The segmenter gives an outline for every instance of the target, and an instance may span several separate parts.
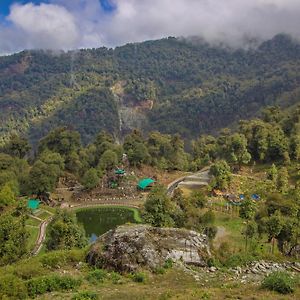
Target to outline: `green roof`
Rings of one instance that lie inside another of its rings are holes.
[[[28,199],[27,207],[33,210],[34,210],[38,209],[40,202],[39,200],[34,199],[30,199],[29,201]]]
[[[147,179],[143,179],[138,182],[138,186],[139,188],[144,190],[146,188],[151,184],[155,182],[156,181],[150,178],[145,178]]]
[[[125,170],[121,169],[116,169],[115,172],[115,174],[120,175],[124,175],[125,174]]]

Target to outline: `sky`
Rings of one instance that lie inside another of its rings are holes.
[[[142,0],[4,0],[0,0],[0,54],[6,54],[28,49],[60,49],[65,50],[83,48],[91,48],[104,46],[113,47],[130,42],[137,42],[171,36],[180,37],[199,36],[211,43],[224,43],[234,47],[242,46],[245,41],[252,38],[263,40],[269,39],[279,33],[288,33],[298,40],[300,36],[300,0]]]

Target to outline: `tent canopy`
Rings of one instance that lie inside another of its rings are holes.
[[[125,174],[125,170],[123,169],[116,169],[115,172],[116,175],[124,175]]]
[[[29,199],[27,205],[28,208],[34,210],[38,209],[39,205],[40,205],[40,201],[36,199]]]
[[[141,180],[138,183],[138,187],[143,190],[156,181],[150,178],[146,178]]]

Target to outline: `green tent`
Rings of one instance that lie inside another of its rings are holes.
[[[27,205],[28,208],[34,210],[38,209],[40,204],[40,201],[36,199],[29,199]]]
[[[116,169],[115,172],[116,175],[124,175],[125,174],[125,170],[121,169]]]
[[[143,179],[138,182],[138,188],[143,190],[147,188],[150,185],[156,181],[150,178],[145,178],[147,179]]]

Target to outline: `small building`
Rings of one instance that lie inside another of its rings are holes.
[[[33,211],[37,210],[39,208],[40,202],[39,200],[35,199],[29,199],[27,204],[27,208],[31,209]]]
[[[114,175],[125,175],[126,173],[124,169],[116,169],[114,173],[116,174]]]
[[[260,200],[260,196],[257,194],[252,194],[251,196],[251,200],[252,199],[256,201],[259,201]]]
[[[139,188],[137,189],[143,190],[147,190],[145,189],[152,187],[155,182],[155,180],[151,178],[146,178],[144,179],[143,179],[139,181],[137,187]]]

